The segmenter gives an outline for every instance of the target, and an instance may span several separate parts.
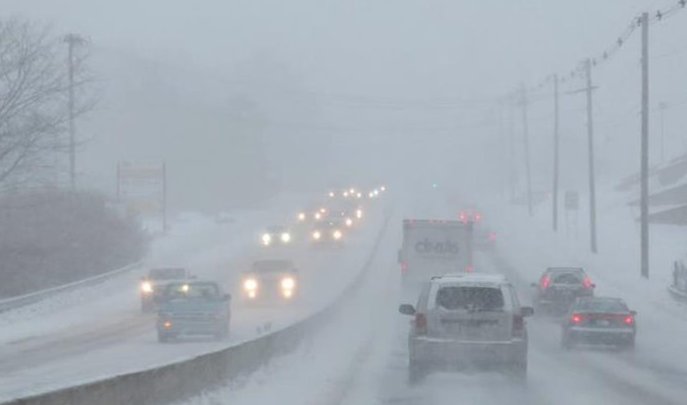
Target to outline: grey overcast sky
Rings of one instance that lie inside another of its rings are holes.
[[[194,178],[221,179],[226,157],[220,151],[235,144],[223,134],[245,131],[259,131],[272,174],[286,170],[275,156],[296,142],[312,146],[301,150],[312,166],[330,165],[328,175],[341,176],[357,170],[367,173],[375,156],[389,155],[376,169],[391,174],[407,155],[428,152],[426,166],[429,171],[439,158],[448,158],[427,145],[450,141],[446,148],[474,148],[473,157],[489,154],[497,161],[504,156],[503,138],[494,138],[497,125],[494,99],[516,88],[522,82],[534,84],[553,72],[567,73],[584,58],[605,49],[638,13],[673,3],[659,0],[500,0],[467,1],[447,0],[298,0],[184,1],[170,0],[2,0],[3,12],[50,24],[54,32],[78,32],[92,40],[93,70],[103,88],[100,107],[80,125],[80,135],[91,139],[80,159],[83,181],[111,191],[113,165],[119,159],[164,158],[179,170],[178,177],[185,186],[177,199],[192,206],[185,194],[201,195],[206,191],[194,189]],[[597,99],[600,174],[610,181],[635,169],[638,144],[636,110],[638,103],[638,39],[636,35],[617,58],[593,73],[600,86]],[[687,98],[687,92],[665,78],[679,76],[677,59],[684,60],[685,25],[676,18],[652,29],[652,51],[659,56],[652,67],[654,101],[678,102]],[[563,143],[570,156],[564,156],[563,177],[573,186],[581,181],[584,121],[582,97],[566,96],[563,102]],[[548,184],[550,137],[550,105],[540,102],[532,107],[532,140],[536,183]],[[259,111],[260,129],[237,129],[232,117],[250,103],[250,111]],[[412,114],[392,103],[451,101],[451,109],[433,105]],[[677,132],[685,112],[668,115],[668,132]],[[677,133],[668,139],[670,151],[684,150],[685,140]],[[281,182],[292,183],[299,173],[293,173]],[[581,87],[578,82],[567,85],[565,91]],[[354,166],[350,159],[352,153],[359,158]],[[495,172],[512,170],[500,166]]]

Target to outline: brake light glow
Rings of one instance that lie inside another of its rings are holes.
[[[632,315],[629,315],[624,318],[624,323],[629,326],[635,325],[634,324],[635,321],[634,318]]]
[[[465,270],[467,273],[471,273],[474,272],[474,265],[470,264],[471,265],[467,265]]]
[[[425,335],[427,332],[427,319],[425,314],[421,313],[416,313],[415,318],[415,330],[417,334],[421,335]]]
[[[542,289],[546,289],[550,286],[551,280],[549,276],[547,275],[542,278],[540,282],[540,286]]]
[[[583,320],[583,316],[580,314],[578,314],[576,313],[572,315],[570,321],[572,324],[579,325]]]
[[[593,284],[590,278],[589,277],[585,277],[583,280],[583,287],[586,289],[591,289]]]

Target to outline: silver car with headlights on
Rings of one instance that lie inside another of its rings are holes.
[[[287,227],[281,226],[269,226],[260,236],[260,240],[262,245],[266,247],[277,246],[283,246],[291,244],[293,236],[291,232]]]
[[[528,343],[525,317],[533,314],[532,307],[521,307],[514,288],[505,277],[499,275],[473,274],[438,275],[423,285],[416,308],[407,304],[399,306],[400,313],[414,317],[409,334],[409,375],[411,383],[417,381],[434,369],[497,368],[524,380],[527,370],[527,351]]]
[[[243,273],[241,279],[241,292],[244,302],[251,303],[280,303],[293,301],[297,297],[299,289],[299,283],[298,270],[292,261],[288,260],[276,260],[259,260],[254,262],[250,269]]]

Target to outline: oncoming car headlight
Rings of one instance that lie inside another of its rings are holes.
[[[264,245],[268,245],[270,244],[272,239],[271,235],[266,233],[262,235],[262,241]]]
[[[345,222],[346,226],[351,227],[353,224],[353,220],[350,218],[346,218]]]
[[[301,221],[305,221],[306,217],[306,214],[302,212],[301,211],[298,215],[298,220]]]
[[[141,291],[145,293],[151,293],[153,292],[153,288],[152,283],[151,283],[148,281],[143,281],[141,285]]]
[[[293,277],[286,277],[281,280],[281,288],[285,290],[291,290],[295,288],[296,283]]]
[[[314,215],[314,217],[316,220],[320,220],[322,218],[322,214],[320,212],[316,212]]]
[[[332,234],[333,238],[337,240],[341,239],[342,237],[343,236],[341,231],[338,230],[334,230]]]
[[[243,288],[247,291],[255,291],[258,287],[258,283],[256,279],[250,278],[245,280],[243,284]]]
[[[291,235],[287,232],[283,232],[280,237],[282,242],[286,243],[290,242],[291,238]]]
[[[321,233],[318,231],[314,231],[312,235],[315,240],[319,240],[321,237]]]
[[[362,210],[361,209],[357,209],[359,210],[356,210],[356,216],[358,219],[362,218],[363,214]]]

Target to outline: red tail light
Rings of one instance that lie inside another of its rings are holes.
[[[488,235],[488,237],[489,241],[493,242],[496,241],[496,233],[494,232],[490,232]]]
[[[578,325],[582,323],[583,319],[584,319],[582,315],[576,313],[572,315],[570,321],[573,324]]]
[[[461,212],[459,215],[459,220],[464,223],[466,223],[468,219],[467,220],[467,216],[465,212]]]
[[[465,269],[465,270],[467,273],[471,273],[474,272],[474,265],[467,265]]]
[[[425,314],[421,313],[416,313],[415,318],[415,330],[417,334],[421,335],[425,335],[427,332],[427,319]]]
[[[589,277],[585,277],[583,280],[583,286],[585,289],[589,289],[593,288],[593,284],[590,278]]]
[[[545,276],[541,279],[540,284],[541,289],[547,289],[550,285],[551,280],[549,276]]]
[[[513,317],[512,332],[513,336],[524,336],[525,324],[524,317],[521,315],[514,315]]]
[[[626,325],[631,326],[635,324],[634,316],[630,315],[626,316],[625,316],[623,321]]]
[[[402,274],[406,274],[408,271],[408,266],[407,262],[401,262],[400,265]]]

